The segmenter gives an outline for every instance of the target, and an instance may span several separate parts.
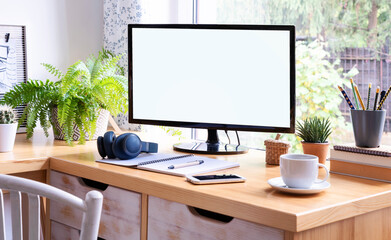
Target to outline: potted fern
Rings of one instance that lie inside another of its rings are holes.
[[[39,121],[44,131],[46,136],[48,136],[48,130],[52,125],[54,133],[56,139],[64,139],[69,145],[74,140],[78,140],[82,144],[87,139],[91,140],[99,134],[101,135],[106,131],[107,127],[109,113],[116,115],[121,112],[127,112],[127,79],[123,75],[117,74],[119,68],[117,64],[121,57],[110,55],[105,51],[101,51],[97,57],[91,56],[84,61],[78,61],[69,67],[65,74],[50,64],[42,64],[49,72],[59,79],[56,83],[49,80],[44,81],[38,80],[30,80],[17,86],[5,94],[1,102],[9,105],[13,107],[23,104],[28,104],[19,121],[20,123],[26,120],[27,139],[33,135],[34,129]],[[104,126],[98,134],[96,134],[97,125]],[[103,119],[103,124],[97,121]]]
[[[16,135],[17,127],[17,122],[15,119],[15,114],[12,108],[11,108],[7,106],[0,106],[0,152],[8,152],[13,150]]]
[[[303,148],[303,152],[306,154],[316,155],[319,159],[319,163],[325,164],[326,159],[328,154],[329,148],[329,144],[327,140],[331,133],[332,132],[330,124],[330,120],[328,119],[314,117],[312,118],[308,118],[301,122],[297,122],[296,130],[297,129],[296,135],[300,137],[303,141],[301,143]]]

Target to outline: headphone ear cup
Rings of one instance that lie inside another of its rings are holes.
[[[104,147],[103,141],[103,137],[101,136],[99,136],[97,140],[97,145],[98,151],[101,157],[104,158],[106,157],[106,153]]]
[[[136,134],[130,133],[126,136],[121,144],[122,144],[124,151],[130,158],[134,158],[138,156],[142,150],[142,141]]]
[[[116,158],[116,156],[113,151],[113,149],[112,151],[113,145],[116,139],[116,137],[113,131],[109,131],[105,133],[103,137],[103,142],[105,153],[107,154],[108,158],[112,159]]]
[[[135,158],[136,157],[143,151],[150,152],[157,152],[157,144],[155,143],[146,143],[142,142],[140,138],[135,134],[131,133],[124,133],[116,138],[112,144],[112,151],[114,155],[118,158],[122,160]],[[145,147],[145,145],[149,146],[150,147]]]
[[[112,150],[116,157],[122,160],[135,158],[138,154],[139,153],[135,154],[134,151],[138,152],[137,151],[137,144],[127,144],[129,138],[132,138],[133,133],[126,133],[117,137],[114,142],[112,146],[113,146]]]

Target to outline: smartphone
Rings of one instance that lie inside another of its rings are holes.
[[[226,183],[245,182],[246,179],[245,178],[238,175],[232,174],[223,174],[221,175],[206,175],[192,176],[188,176],[186,177],[187,181],[188,181],[194,184],[209,184]]]

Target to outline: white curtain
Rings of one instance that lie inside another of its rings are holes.
[[[128,69],[127,60],[127,50],[128,46],[127,29],[127,25],[133,23],[140,23],[142,17],[144,13],[141,4],[141,0],[104,0],[104,48],[116,54],[116,55],[125,53],[126,55],[120,60],[120,65],[124,67],[126,71],[126,77],[127,75],[127,67]],[[138,124],[128,124],[128,113],[125,114],[119,114],[115,119],[120,128],[138,131],[141,130],[141,126]]]

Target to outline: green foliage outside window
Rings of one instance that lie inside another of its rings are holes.
[[[346,47],[369,47],[385,54],[389,54],[390,49],[385,47],[391,40],[391,0],[314,0],[309,1],[301,0],[255,0],[251,1],[235,0],[217,0],[217,22],[222,23],[245,23],[268,24],[292,24],[296,26],[297,36],[306,37],[309,39],[321,39],[328,42],[330,47],[336,50],[340,50]]]
[[[329,118],[330,120],[333,133],[329,140],[333,143],[334,139],[333,136],[340,135],[349,127],[350,123],[345,122],[344,117],[340,111],[339,106],[343,100],[342,96],[336,85],[344,86],[344,88],[349,88],[349,79],[358,73],[356,67],[347,73],[343,73],[343,68],[338,68],[339,62],[338,60],[332,63],[326,58],[330,55],[325,49],[325,44],[319,41],[315,41],[309,44],[302,42],[296,42],[296,120],[302,120],[307,118],[316,116],[322,118]],[[293,151],[299,151],[301,147],[299,143],[300,139],[296,136],[292,134],[286,134],[282,137],[291,142]]]

